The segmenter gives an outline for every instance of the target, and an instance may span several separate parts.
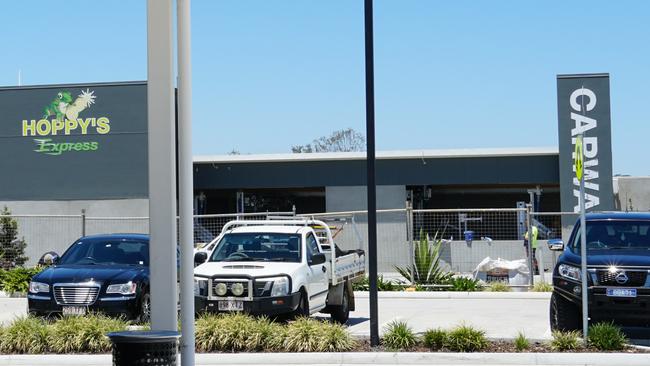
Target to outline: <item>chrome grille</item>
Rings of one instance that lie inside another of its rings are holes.
[[[72,286],[58,286],[54,285],[53,291],[56,302],[60,305],[80,305],[84,306],[91,305],[96,301],[99,291],[99,287],[90,287],[86,286],[82,287]]]

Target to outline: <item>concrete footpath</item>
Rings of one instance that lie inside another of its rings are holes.
[[[420,353],[399,353],[370,352],[366,353],[308,353],[294,354],[286,353],[196,354],[196,366],[218,365],[223,366],[231,365],[235,366],[255,365],[260,366],[267,365],[271,366],[290,365],[337,365],[341,366],[350,365],[504,365],[553,365],[610,366],[615,365],[638,366],[646,366],[650,364],[650,354],[583,353]],[[111,355],[13,355],[11,356],[0,356],[0,365],[63,366],[108,366],[112,364]]]

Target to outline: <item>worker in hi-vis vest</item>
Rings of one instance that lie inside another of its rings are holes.
[[[538,266],[536,256],[536,251],[538,244],[538,230],[537,226],[532,225],[532,257],[534,272],[536,275],[538,272]],[[526,252],[526,256],[529,257],[529,241],[530,243],[529,237],[528,230],[524,235],[524,244]]]

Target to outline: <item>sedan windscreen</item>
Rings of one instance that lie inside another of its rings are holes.
[[[266,233],[238,233],[224,235],[218,244],[209,261],[215,262],[224,261],[269,261],[292,262],[300,262],[301,258],[300,247],[301,234]]]
[[[97,239],[83,239],[76,242],[63,254],[58,264],[123,264],[148,266],[149,258],[148,241],[143,241],[132,239],[110,239],[101,238]]]

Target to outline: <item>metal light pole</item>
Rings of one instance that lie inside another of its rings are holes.
[[[191,0],[177,0],[177,47],[178,69],[178,137],[180,229],[180,255],[181,259],[180,268],[181,324],[181,362],[183,366],[193,366],[195,362],[195,326],[194,319],[195,309],[193,285],[193,171],[192,144],[192,94],[191,83],[192,79],[191,60]]]
[[[588,283],[587,260],[587,250],[586,229],[585,210],[584,177],[584,152],[583,141],[584,137],[581,133],[576,139],[575,160],[576,177],[579,181],[580,185],[579,201],[580,205],[580,235],[581,241],[580,245],[581,251],[580,255],[581,259],[581,294],[583,337],[585,344],[587,344],[588,336]]]
[[[375,119],[374,96],[374,61],[373,38],[373,0],[365,0],[364,12],[365,14],[365,43],[366,116],[367,160],[367,193],[368,215],[368,247],[369,269],[369,281],[370,291],[369,295],[370,335],[371,346],[377,346],[379,342],[378,313],[377,276],[377,233],[376,210],[375,153]]]
[[[148,141],[150,240],[150,283],[151,305],[151,330],[177,331],[177,294],[176,221],[175,129],[173,65],[172,0],[147,0],[147,31],[148,71],[147,101],[148,123]]]

